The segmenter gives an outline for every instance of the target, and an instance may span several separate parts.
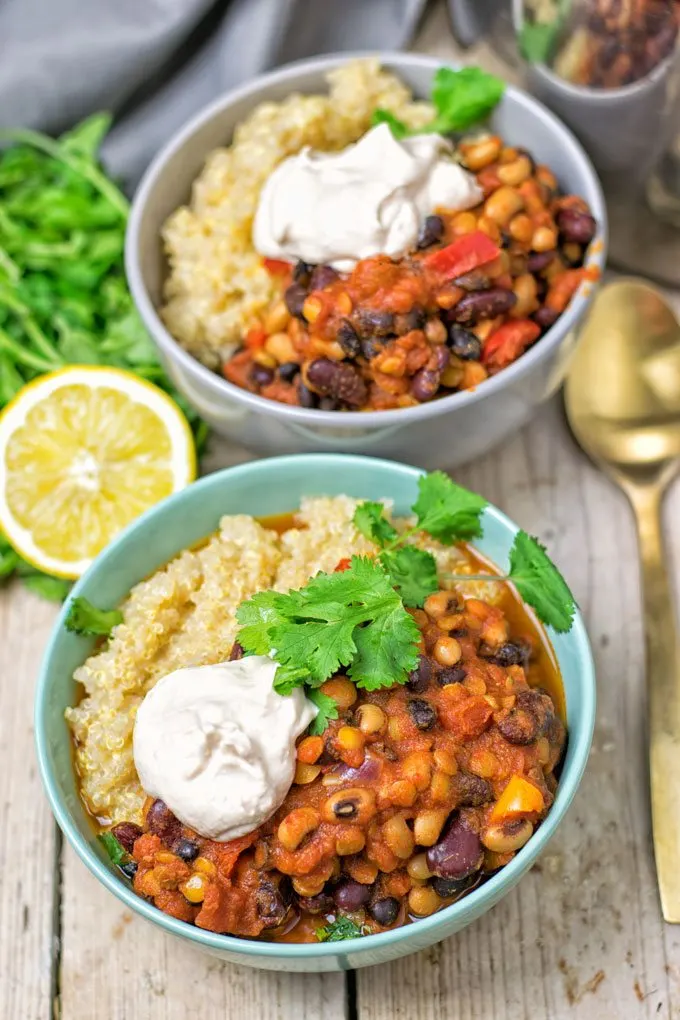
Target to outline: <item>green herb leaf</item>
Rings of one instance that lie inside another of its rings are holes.
[[[19,563],[20,557],[4,537],[0,536],[0,581],[6,580],[14,571]]]
[[[411,607],[421,607],[428,596],[438,590],[437,564],[433,555],[412,545],[407,545],[394,550],[385,550],[380,555],[380,560],[387,571],[394,586],[401,596],[405,605]]]
[[[270,654],[281,664],[275,680],[275,687],[283,693],[302,683],[317,687],[343,667],[352,666],[350,674],[359,687],[372,688],[405,681],[417,658],[418,630],[381,565],[375,560],[353,556],[349,570],[331,574],[320,573],[301,589],[283,594],[267,591],[257,593],[239,607],[237,617],[243,628],[236,637],[247,653]]]
[[[418,519],[418,527],[443,543],[449,545],[458,540],[467,540],[482,535],[481,515],[488,502],[483,497],[455,483],[440,470],[420,477],[419,482],[419,496],[413,507]]]
[[[328,923],[326,926],[315,929],[315,933],[319,942],[337,942],[359,937],[365,934],[365,929],[357,924],[348,917],[339,914],[334,921]]]
[[[62,603],[68,595],[72,587],[72,582],[37,571],[26,575],[22,579],[23,586],[45,600]]]
[[[552,54],[553,47],[559,31],[559,25],[555,23],[532,23],[525,21],[518,36],[518,43],[520,52],[525,59],[531,63],[546,64]]]
[[[398,533],[385,516],[385,508],[382,503],[366,501],[358,505],[354,514],[353,521],[356,527],[366,538],[382,547],[398,538]]]
[[[376,126],[382,123],[388,124],[394,137],[399,140],[405,137],[410,133],[406,124],[392,113],[382,108],[377,108],[373,113],[371,119],[371,126]]]
[[[575,612],[575,601],[566,583],[557,568],[548,557],[545,549],[540,542],[523,531],[519,531],[516,537],[510,555],[510,563],[509,578],[516,587],[523,599],[534,608],[542,622],[551,626],[558,632],[567,632],[571,629]]]
[[[98,835],[98,839],[104,847],[110,859],[114,865],[119,866],[124,863],[129,856],[123,847],[112,832],[103,832]]]
[[[107,611],[98,609],[87,599],[83,597],[77,597],[71,603],[66,620],[66,627],[69,631],[79,634],[108,636],[113,628],[122,622],[124,615],[117,609]]]
[[[431,97],[437,113],[431,129],[444,134],[459,132],[482,120],[486,119],[501,99],[505,89],[505,84],[501,79],[474,66],[469,66],[456,71],[448,67],[440,67],[434,75]]]
[[[94,161],[104,138],[110,129],[112,121],[112,115],[107,112],[100,112],[92,115],[81,122],[72,130],[62,135],[58,141],[64,150],[77,153]]]
[[[325,694],[318,688],[309,688],[306,692],[307,699],[313,703],[318,709],[318,714],[309,726],[310,734],[319,735],[324,732],[330,721],[338,718],[338,710],[337,705],[334,699]]]

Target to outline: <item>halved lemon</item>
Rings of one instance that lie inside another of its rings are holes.
[[[71,579],[79,577],[98,553],[126,525],[158,501],[189,484],[196,476],[196,456],[191,430],[182,412],[162,390],[126,371],[114,368],[74,366],[41,377],[22,389],[0,416],[0,527],[19,554],[42,571]]]

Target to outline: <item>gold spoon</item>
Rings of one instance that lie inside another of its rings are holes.
[[[680,923],[680,647],[662,534],[661,509],[664,494],[680,467],[680,324],[660,293],[651,287],[631,279],[607,284],[599,293],[579,341],[566,383],[565,400],[569,425],[582,448],[626,494],[636,515],[641,560],[649,703],[650,776],[654,849],[663,916],[668,923]]]

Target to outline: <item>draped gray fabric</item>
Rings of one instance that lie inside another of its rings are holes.
[[[57,134],[94,110],[107,109],[116,113],[116,124],[105,144],[104,157],[110,171],[133,185],[155,152],[193,113],[224,91],[275,65],[308,56],[335,51],[403,48],[411,38],[427,0],[0,0],[0,127],[29,126]]]

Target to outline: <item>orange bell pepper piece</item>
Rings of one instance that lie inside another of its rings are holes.
[[[532,783],[516,773],[510,779],[497,802],[492,810],[490,818],[491,822],[502,822],[542,813],[545,807],[544,799],[540,790]]]

